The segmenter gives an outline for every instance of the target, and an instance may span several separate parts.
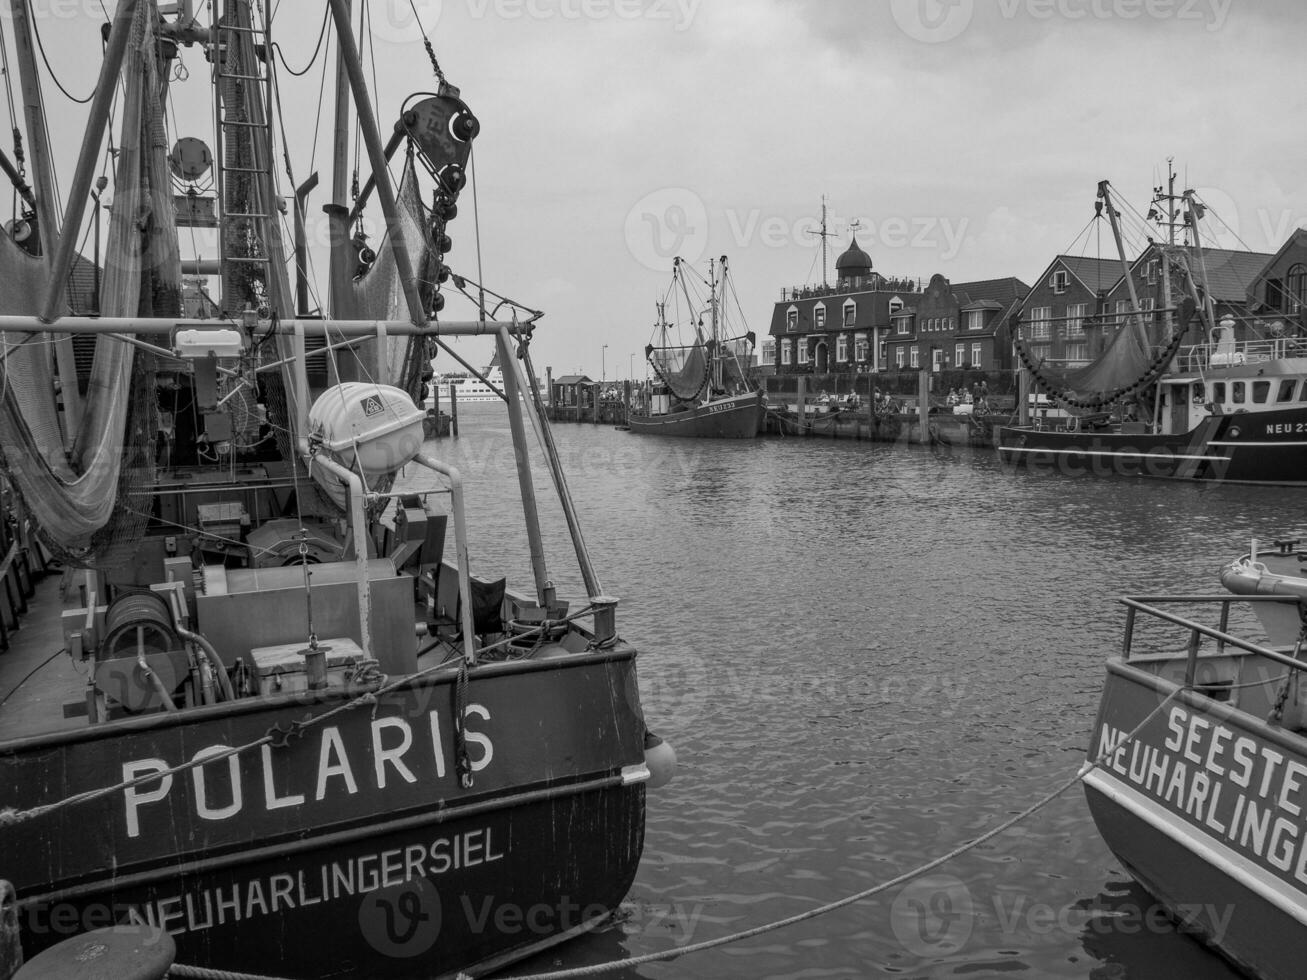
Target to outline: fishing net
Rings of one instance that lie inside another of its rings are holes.
[[[5,345],[4,398],[0,419],[5,471],[37,526],[43,541],[63,560],[88,567],[110,567],[124,560],[148,517],[149,488],[153,482],[152,448],[155,431],[151,358],[136,355],[132,345],[103,335],[97,338],[80,426],[66,438],[62,434],[46,335],[30,335]],[[123,138],[117,162],[101,306],[107,316],[176,315],[180,310],[180,277],[157,61],[154,57],[158,5],[147,0],[136,7],[124,64]],[[6,237],[0,241],[0,309],[7,313],[36,314],[49,277],[43,262],[25,255]],[[50,253],[51,235],[44,238]]]

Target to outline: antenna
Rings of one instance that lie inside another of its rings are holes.
[[[820,231],[815,233],[809,230],[808,234],[814,234],[821,239],[822,267],[822,287],[828,286],[827,267],[828,246],[827,239],[834,237],[835,233],[828,230],[827,217],[827,195],[823,194],[821,198],[821,226]],[[852,223],[852,227],[856,228],[857,224],[856,220]]]

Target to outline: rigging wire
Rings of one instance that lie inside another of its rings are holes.
[[[78,98],[70,93],[59,80],[47,58],[39,28],[39,20],[32,9],[30,0],[23,0],[28,10],[28,14],[42,59],[49,75],[61,92],[70,100],[79,104],[89,103],[96,93],[95,87],[85,98]]]
[[[275,42],[272,46],[285,69],[294,76],[299,77],[307,73],[315,63],[327,33],[330,11],[327,6],[324,10],[324,15],[318,38],[310,60],[303,70],[297,71],[291,68],[285,58],[280,44]],[[276,6],[269,18],[269,22],[275,16]]]

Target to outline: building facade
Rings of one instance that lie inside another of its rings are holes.
[[[1005,370],[1011,366],[1011,322],[1030,288],[1014,277],[954,284],[942,275],[936,273],[913,306],[904,307],[891,315],[891,329],[886,342],[887,367],[891,370],[915,370],[925,367],[935,372],[954,369],[988,371]]]
[[[893,315],[920,298],[920,284],[910,279],[886,277],[873,269],[871,257],[858,246],[855,235],[848,249],[836,259],[836,284],[796,287],[782,292],[782,300],[775,305],[761,360],[780,375],[848,373],[855,374],[886,370],[887,340]]]

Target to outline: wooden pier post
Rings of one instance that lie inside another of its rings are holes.
[[[797,380],[796,409],[798,424],[798,434],[804,436],[808,435],[807,426],[806,399],[806,376],[799,376]]]
[[[930,441],[929,434],[929,400],[930,372],[928,368],[923,368],[919,371],[918,390],[918,404],[920,433],[920,439],[922,444],[928,445]]]
[[[459,436],[457,398],[455,386],[451,385],[450,388],[451,420],[451,435],[455,438]]]
[[[543,395],[543,400],[550,410],[549,417],[554,418],[552,411],[554,406],[553,399],[552,367],[546,366],[546,389]]]
[[[1017,396],[1018,424],[1024,426],[1029,425],[1030,419],[1029,399],[1031,388],[1031,379],[1028,371],[1021,369],[1018,374],[1018,391]]]

